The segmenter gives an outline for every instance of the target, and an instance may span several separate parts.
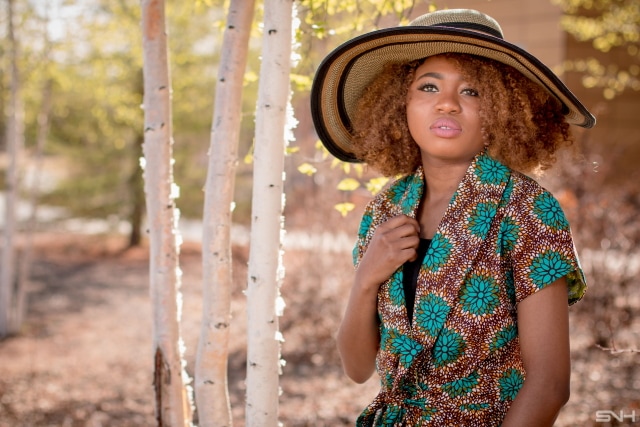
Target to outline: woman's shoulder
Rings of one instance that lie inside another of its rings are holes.
[[[506,197],[504,197],[506,209],[505,213],[515,221],[532,229],[537,228],[536,224],[544,226],[546,230],[551,229],[561,233],[569,230],[569,225],[568,220],[558,199],[548,190],[537,181],[529,176],[517,172],[512,174],[509,192]]]
[[[512,199],[517,198],[524,198],[528,199],[537,197],[543,194],[549,196],[553,197],[552,193],[535,179],[525,174],[518,171],[512,170],[511,173],[511,182],[509,187],[511,187],[511,193],[510,195]]]

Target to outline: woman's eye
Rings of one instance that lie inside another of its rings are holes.
[[[418,89],[421,91],[428,92],[435,92],[437,91],[437,87],[434,85],[429,83],[425,83],[425,84],[420,85]]]
[[[462,91],[463,94],[466,94],[472,96],[476,96],[480,95],[478,93],[475,89],[467,88]]]

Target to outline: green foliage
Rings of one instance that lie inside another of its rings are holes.
[[[136,204],[143,122],[142,44],[140,26],[140,6],[137,0],[97,0],[93,2],[42,2],[25,0],[19,3],[19,36],[22,46],[20,67],[25,103],[25,134],[28,148],[35,144],[38,112],[43,101],[43,89],[48,83],[52,86],[51,128],[45,149],[47,155],[63,160],[63,170],[55,171],[63,177],[45,197],[42,202],[65,207],[73,216],[129,218]],[[215,84],[228,0],[200,0],[184,2],[168,0],[166,13],[172,88],[174,177],[182,193],[176,202],[184,217],[201,217]],[[296,34],[302,56],[291,76],[293,93],[304,95],[309,91],[316,66],[328,49],[356,33],[406,21],[416,0],[300,0],[297,4],[302,23]],[[245,92],[239,155],[251,160],[255,105],[260,64],[259,50],[260,25],[255,25],[245,80]],[[330,160],[327,152],[321,150],[313,160],[302,160],[299,170],[312,176],[317,161],[330,161],[331,165],[358,182],[362,180],[362,167]],[[240,211],[249,208],[250,184],[246,184],[252,165],[240,162],[238,170],[236,197],[236,218],[249,217]],[[0,71],[0,89],[6,89],[7,79],[4,66]],[[255,23],[262,20],[262,2],[258,2]],[[300,147],[292,146],[287,151],[298,159]],[[2,106],[8,91],[1,90]],[[0,53],[5,51],[5,43],[3,39],[0,43]],[[3,115],[0,119],[0,130],[5,125]],[[367,188],[374,188],[375,184],[367,183]]]
[[[304,33],[309,30],[314,37],[321,39],[336,35],[352,35],[377,27],[383,17],[392,15],[401,23],[406,23],[408,17],[415,5],[416,0],[401,0],[397,1],[387,0],[302,0],[300,3],[306,26],[301,27]]]
[[[136,182],[134,177],[140,174],[139,161],[143,124],[142,43],[140,25],[140,6],[137,0],[50,3],[47,7],[34,1],[22,3],[19,36],[23,47],[20,66],[25,100],[25,132],[28,147],[35,143],[37,114],[42,101],[42,89],[49,80],[52,85],[51,129],[46,148],[47,155],[65,159],[66,166],[55,189],[44,197],[44,202],[64,207],[73,215],[100,217],[115,215],[121,219],[127,219],[134,208]],[[207,166],[215,83],[226,12],[223,0],[202,0],[194,2],[168,1],[166,14],[168,33],[172,91],[174,178],[182,193],[177,203],[184,217],[198,217],[202,216],[203,190]],[[255,53],[248,68],[240,150],[247,151],[251,145],[259,60]],[[6,75],[0,75],[0,88],[6,87]],[[44,40],[47,33],[52,40],[48,49]],[[49,25],[45,23],[47,15],[54,21]],[[0,42],[0,52],[4,50],[4,42]],[[0,129],[4,123],[4,117],[0,117]],[[7,96],[3,89],[0,97]]]
[[[565,70],[583,73],[583,85],[588,88],[600,88],[605,99],[610,100],[627,90],[640,91],[640,42],[640,3],[636,0],[551,0],[562,7],[565,13],[561,22],[564,29],[579,41],[590,42],[595,49],[604,53],[617,51],[629,56],[631,65],[624,69],[614,62],[604,63],[600,60],[592,57],[574,61],[568,61],[565,65]]]

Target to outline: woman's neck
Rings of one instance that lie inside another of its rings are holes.
[[[459,184],[469,168],[470,162],[462,163],[429,162],[427,165],[423,163],[423,167],[425,180],[425,192],[423,197],[423,201],[429,200],[436,201],[444,198],[448,202],[456,190]]]
[[[424,165],[425,188],[418,212],[418,221],[420,225],[420,238],[431,239],[436,232],[440,222],[445,213],[451,199],[468,168],[469,164],[432,164],[430,165]]]

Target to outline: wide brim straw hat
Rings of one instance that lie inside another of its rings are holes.
[[[364,90],[381,71],[386,64],[392,62],[403,63],[449,52],[470,54],[492,59],[511,66],[545,89],[562,103],[564,114],[568,123],[591,129],[595,123],[595,118],[557,76],[538,59],[521,48],[504,40],[502,30],[496,20],[475,10],[461,9],[448,9],[422,15],[406,26],[376,30],[351,39],[333,50],[323,61],[316,72],[311,93],[311,113],[318,136],[328,151],[340,160],[351,162],[361,162],[352,152],[353,140],[351,125],[358,102]]]

